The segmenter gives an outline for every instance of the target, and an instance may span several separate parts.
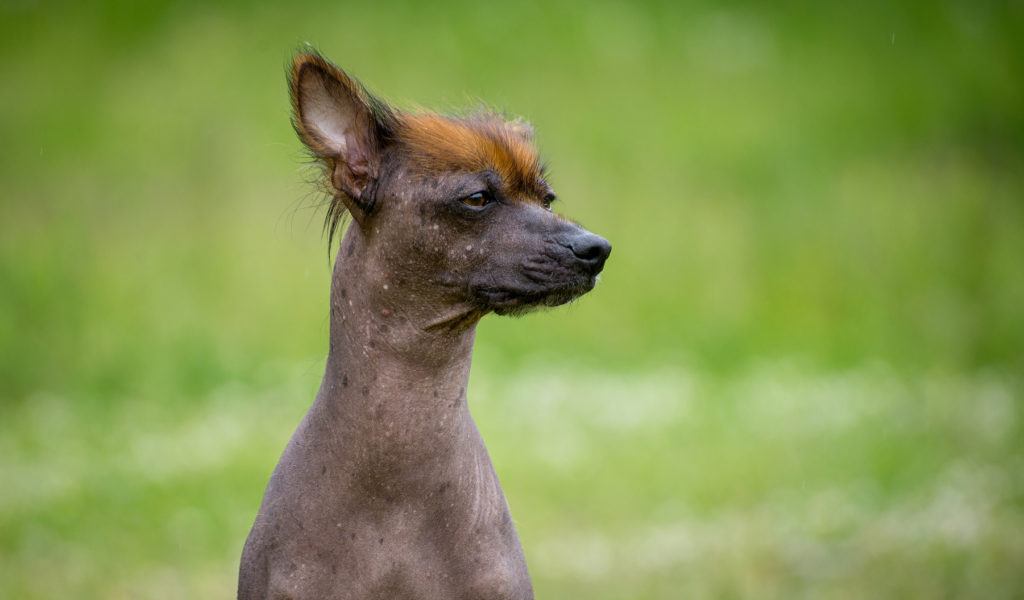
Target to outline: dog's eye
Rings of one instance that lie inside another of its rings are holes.
[[[485,191],[477,192],[466,197],[461,200],[464,204],[473,208],[481,208],[493,202],[493,198],[489,192]]]
[[[556,200],[556,196],[552,193],[547,193],[542,200],[542,205],[546,210],[551,211],[551,204]]]

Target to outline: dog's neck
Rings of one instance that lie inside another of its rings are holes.
[[[340,245],[332,282],[330,329],[330,346],[323,382],[312,411],[316,422],[308,422],[318,437],[328,437],[348,448],[368,448],[367,463],[384,462],[389,472],[397,474],[432,468],[423,462],[453,460],[473,423],[468,412],[466,395],[476,324],[481,316],[470,306],[443,309],[432,305],[427,297],[416,298],[417,291],[399,277],[385,276],[359,227],[353,224]]]
[[[461,287],[446,296],[424,286],[423,281],[430,278],[417,271],[415,257],[407,257],[405,268],[396,268],[393,258],[382,257],[370,248],[364,232],[354,224],[346,233],[337,254],[331,288],[330,346],[328,364],[341,368],[376,371],[391,366],[401,367],[408,379],[417,381],[431,374],[437,374],[448,380],[463,362],[468,369],[477,324],[484,313],[472,304],[455,299],[461,295]]]

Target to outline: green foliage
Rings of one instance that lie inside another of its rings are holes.
[[[293,50],[308,40],[386,98],[441,109],[480,98],[532,120],[551,166],[560,210],[612,240],[614,251],[598,289],[570,307],[515,320],[488,318],[481,326],[470,400],[498,466],[542,597],[630,598],[719,597],[1017,597],[1024,593],[1022,399],[1024,395],[1024,14],[1016,4],[988,3],[553,3],[222,4],[111,1],[59,5],[7,1],[0,10],[0,465],[0,597],[229,597],[240,548],[273,463],[316,389],[326,345],[329,264],[312,177],[289,125],[284,70]]]

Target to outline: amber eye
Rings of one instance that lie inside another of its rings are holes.
[[[481,191],[466,197],[461,200],[464,204],[473,208],[481,208],[491,203],[493,199],[489,193],[485,191]]]

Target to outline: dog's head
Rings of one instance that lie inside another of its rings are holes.
[[[555,198],[532,141],[532,129],[520,120],[509,121],[493,111],[480,111],[457,117],[426,113],[402,113],[368,94],[359,83],[318,55],[303,52],[295,60],[290,81],[297,133],[323,165],[332,198],[326,225],[332,236],[344,212],[351,214],[359,230],[358,239],[346,239],[338,255],[343,258],[361,245],[361,258],[387,273],[393,285],[427,303],[440,302],[470,304],[479,313],[515,314],[538,306],[557,306],[592,290],[612,247],[607,241],[550,210]]]

